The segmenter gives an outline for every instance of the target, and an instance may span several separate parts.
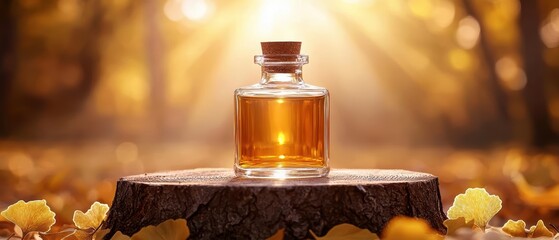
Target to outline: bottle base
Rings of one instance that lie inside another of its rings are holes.
[[[324,177],[328,175],[329,171],[329,167],[315,168],[244,168],[235,166],[235,173],[237,177],[256,178],[282,179],[301,178],[315,178]]]

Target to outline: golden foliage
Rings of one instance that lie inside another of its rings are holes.
[[[525,227],[526,227],[526,223],[522,220],[512,221],[514,220],[509,220],[502,226],[502,231],[514,237],[527,237],[527,233]]]
[[[123,234],[123,233],[119,231],[115,233],[111,239],[112,240],[128,240],[131,238],[128,236]]]
[[[466,192],[455,197],[453,205],[449,209],[447,214],[449,218],[453,219],[455,218],[464,217],[468,221],[473,219],[475,225],[483,229],[486,227],[488,222],[499,212],[502,207],[502,201],[498,196],[489,194],[484,188],[471,188],[466,190]]]
[[[107,204],[102,204],[98,202],[94,202],[91,206],[89,210],[85,213],[79,210],[75,210],[73,217],[73,221],[76,227],[80,229],[97,229],[102,223],[106,217],[109,207]]]
[[[75,229],[73,233],[68,237],[73,240],[75,239],[80,240],[100,240],[111,230],[109,229],[91,229],[89,230]]]
[[[527,230],[526,223],[522,220],[513,221],[509,220],[500,228],[487,225],[487,222],[500,210],[501,202],[498,196],[490,195],[482,188],[467,189],[466,192],[457,196],[453,205],[449,211],[453,210],[449,217],[458,216],[458,217],[445,220],[443,224],[447,227],[447,237],[441,235],[422,219],[399,216],[393,218],[386,225],[382,233],[383,240],[431,240],[454,239],[472,240],[483,239],[502,239],[519,238],[558,239],[559,235],[553,230],[548,229],[541,219]],[[55,223],[54,214],[47,205],[45,200],[28,201],[19,201],[0,213],[6,221],[0,221],[0,230],[7,231],[10,236],[17,235],[22,239],[65,240],[101,240],[111,229],[100,229],[109,210],[109,206],[95,201],[87,212],[75,211],[74,216],[75,227],[55,226],[52,231],[51,226]],[[190,234],[186,219],[171,219],[154,226],[148,226],[135,233],[130,237],[118,231],[110,240],[150,240],[154,239],[169,240],[178,240],[187,239]],[[334,226],[326,235],[320,237],[310,230],[310,234],[317,240],[342,240],[380,239],[377,234],[371,232],[367,229],[362,229],[350,224],[345,223]],[[285,238],[285,229],[280,229],[273,235],[267,240],[277,240]],[[18,226],[22,232],[14,232],[14,226]],[[475,223],[476,219],[485,224],[479,226]],[[468,209],[468,211],[458,211],[462,209]]]
[[[55,223],[55,213],[51,211],[45,200],[38,200],[26,202],[21,200],[16,203],[11,205],[5,210],[0,213],[4,218],[13,223],[21,229],[24,237],[28,234],[32,232],[48,232]]]
[[[447,235],[454,235],[458,229],[465,228],[471,229],[474,225],[474,223],[473,219],[468,221],[466,221],[464,217],[460,217],[458,218],[452,219],[448,219],[443,222],[444,225],[447,229]]]
[[[528,234],[528,237],[534,238],[545,237],[553,237],[553,233],[546,227],[542,220],[539,220],[536,225],[531,227]]]
[[[382,235],[382,240],[441,240],[444,238],[431,228],[431,227],[426,221],[422,219],[399,216],[389,221],[387,225],[384,229]]]
[[[161,223],[156,226],[148,226],[143,228],[138,232],[129,237],[125,235],[118,231],[110,240],[124,240],[128,239],[135,240],[151,240],[155,239],[164,240],[182,240],[187,239],[190,234],[189,229],[186,223],[185,219],[171,219]]]
[[[273,235],[267,238],[266,240],[280,240],[284,239],[285,229],[283,228],[281,229],[280,229]]]
[[[310,230],[311,235],[318,240],[374,240],[380,238],[376,234],[372,233],[367,229],[362,229],[357,227],[353,225],[344,223],[345,224],[340,224],[335,226],[331,229],[330,229],[326,235],[322,237],[318,237],[315,233]]]

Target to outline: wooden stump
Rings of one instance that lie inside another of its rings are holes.
[[[446,218],[442,210],[437,177],[429,174],[399,170],[377,170],[333,169],[327,178],[284,180],[249,179],[235,178],[232,169],[195,169],[181,171],[147,174],[125,177],[118,180],[116,194],[107,221],[107,227],[112,231],[106,236],[111,237],[117,230],[130,235],[149,225],[156,225],[168,219],[186,218],[191,234],[190,239],[264,239],[274,234],[280,229],[285,228],[285,239],[310,238],[309,229],[321,237],[334,226],[343,223],[349,223],[380,234],[386,223],[395,216],[402,215],[422,218],[428,221],[433,228],[441,232],[446,231],[442,223]]]

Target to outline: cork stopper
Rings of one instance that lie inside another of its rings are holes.
[[[291,41],[282,41],[280,42],[261,42],[262,54],[265,56],[274,56],[269,58],[271,61],[278,62],[289,62],[296,61],[297,57],[300,53],[301,46],[301,42]],[[264,67],[265,71],[279,73],[291,73],[296,71],[300,67],[293,65],[278,65],[276,66],[268,66]]]
[[[282,54],[292,54],[296,55],[300,54],[301,44],[301,42],[285,41],[287,42],[261,42],[261,46],[263,55]]]

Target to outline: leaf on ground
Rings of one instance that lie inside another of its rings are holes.
[[[522,220],[512,221],[513,220],[509,220],[502,226],[502,231],[512,236],[513,237],[523,237],[523,238],[527,237],[526,223]]]
[[[0,213],[4,218],[18,226],[22,231],[24,236],[30,232],[48,232],[55,223],[55,213],[50,210],[46,203],[46,200],[38,200],[26,202],[21,200],[16,203],[11,205],[5,210]]]
[[[155,239],[166,240],[182,240],[187,239],[190,233],[185,219],[177,219],[175,220],[172,219],[165,221],[156,226],[148,226],[143,228],[138,232],[134,234],[131,238],[133,240],[151,240]]]
[[[362,240],[380,239],[376,234],[372,233],[367,229],[362,229],[350,224],[345,223],[334,226],[332,229],[331,228],[325,236],[319,238],[311,229],[310,232],[316,240],[345,240],[343,239],[352,240],[359,240],[364,239]]]
[[[87,230],[75,229],[75,230],[72,235],[67,238],[63,239],[64,240],[99,240],[103,239],[105,235],[109,233],[110,229],[98,229],[97,231],[93,230]],[[127,235],[125,239],[130,239]]]
[[[112,240],[129,240],[132,239],[128,236],[119,231],[117,231],[113,236],[111,239]]]
[[[530,227],[528,235],[528,237],[534,238],[545,237],[553,237],[553,233],[547,228],[542,220],[538,220],[538,221],[535,226]]]
[[[85,213],[79,210],[75,210],[73,217],[73,221],[77,228],[82,229],[97,229],[101,225],[103,221],[106,217],[109,207],[107,204],[102,204],[98,202],[94,202],[91,206],[89,210]]]
[[[474,225],[474,220],[466,221],[464,217],[460,217],[458,218],[445,220],[443,223],[447,229],[447,235],[455,235],[456,231],[459,229],[463,228],[467,228],[471,229]]]
[[[67,239],[73,234],[74,230],[73,228],[69,228],[61,231],[50,233],[39,234],[41,239],[44,240],[62,240]]]
[[[86,230],[79,229],[75,229],[71,235],[66,239],[71,240],[90,240],[94,239],[95,230],[94,229]],[[64,240],[66,240],[65,238]]]
[[[106,235],[110,232],[110,229],[98,229],[95,233],[93,237],[93,240],[102,240],[105,236]]]
[[[383,231],[382,236],[382,240],[441,240],[444,238],[431,228],[431,227],[425,220],[421,219],[407,217],[399,216],[395,217],[389,221]]]
[[[283,228],[281,229],[280,229],[273,235],[267,238],[266,240],[282,240],[284,239],[284,235],[285,229]]]
[[[488,222],[499,212],[502,207],[502,201],[498,196],[489,194],[484,188],[468,188],[464,194],[460,194],[455,197],[453,205],[449,209],[447,214],[449,218],[453,219],[455,218],[464,217],[468,221],[473,219],[475,225],[483,229],[486,227]]]

